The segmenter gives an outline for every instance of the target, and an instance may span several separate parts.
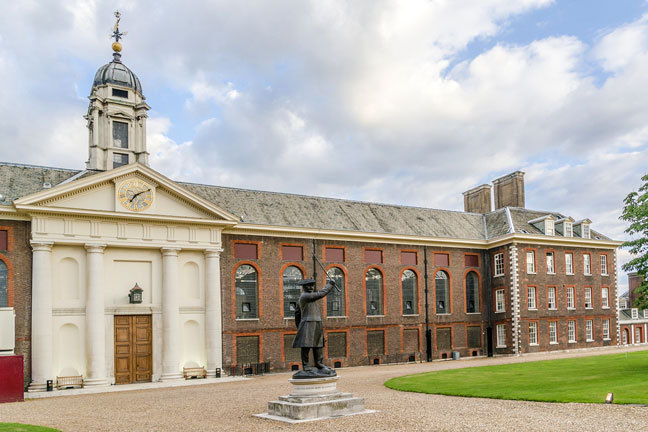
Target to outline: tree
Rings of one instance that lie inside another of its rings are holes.
[[[636,271],[638,275],[642,276],[643,281],[635,291],[637,297],[633,306],[642,309],[648,309],[648,280],[647,276],[648,268],[648,173],[642,177],[643,185],[635,192],[630,192],[624,200],[625,205],[621,217],[622,220],[630,222],[630,226],[624,231],[635,239],[624,242],[623,247],[629,248],[630,253],[636,257],[622,266],[625,271]]]

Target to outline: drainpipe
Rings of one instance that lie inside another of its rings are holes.
[[[428,291],[428,271],[427,250],[427,246],[424,246],[424,271],[425,293],[425,326],[426,348],[426,357],[428,362],[432,361],[431,331],[429,327],[429,314]]]

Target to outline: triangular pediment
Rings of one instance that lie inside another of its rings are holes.
[[[62,183],[50,189],[23,197],[13,203],[17,209],[34,211],[81,215],[86,214],[90,215],[178,220],[200,220],[220,222],[226,224],[233,224],[237,221],[236,217],[225,210],[198,196],[157,172],[146,166],[136,163],[107,171],[85,176],[72,181]]]

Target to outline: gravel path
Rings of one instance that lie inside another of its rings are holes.
[[[294,425],[257,418],[252,414],[267,412],[267,402],[290,392],[289,374],[274,374],[240,381],[205,385],[37,399],[20,403],[0,404],[0,422],[17,422],[50,426],[66,431],[208,431],[222,430],[263,431],[267,430],[322,431],[392,431],[396,430],[419,431],[509,431],[513,430],[536,431],[624,431],[648,427],[648,407],[594,404],[558,404],[466,398],[398,392],[385,388],[382,384],[389,378],[406,374],[445,369],[546,359],[585,356],[609,352],[614,353],[637,350],[639,348],[615,349],[599,351],[531,355],[522,357],[488,358],[415,364],[372,366],[340,369],[338,389],[365,398],[365,408],[380,410],[376,413]]]

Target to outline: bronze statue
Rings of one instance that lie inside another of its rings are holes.
[[[327,279],[326,288],[316,292],[314,279],[304,279],[297,284],[302,286],[302,290],[295,315],[295,323],[298,328],[293,344],[293,348],[301,348],[302,370],[294,374],[292,378],[313,378],[327,376],[336,376],[336,372],[322,363],[324,342],[321,314],[317,301],[329,294],[332,288],[336,287],[333,280]],[[309,364],[309,352],[312,348],[313,354],[313,368]]]

